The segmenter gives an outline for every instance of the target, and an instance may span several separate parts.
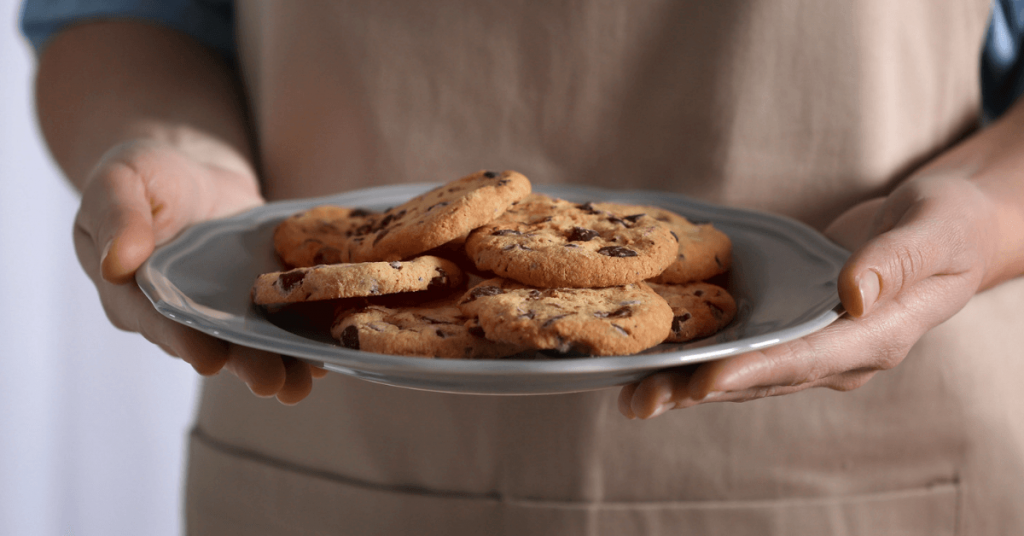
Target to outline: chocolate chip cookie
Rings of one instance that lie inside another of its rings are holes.
[[[283,262],[290,267],[307,267],[323,264],[331,264],[350,261],[349,247],[353,236],[375,218],[380,215],[362,209],[323,205],[300,212],[282,221],[275,229],[273,238],[275,250]]]
[[[477,330],[472,330],[466,326],[467,318],[463,316],[453,297],[419,306],[391,307],[371,305],[357,309],[342,311],[337,318],[331,330],[332,335],[346,348],[384,354],[443,358],[500,358],[518,353],[522,349],[512,345],[488,340]]]
[[[406,262],[399,261],[322,265],[260,275],[253,288],[252,297],[256,304],[265,305],[391,294],[455,287],[463,282],[462,271],[451,261],[431,256],[422,256]]]
[[[687,283],[693,281],[705,280],[728,271],[731,264],[732,244],[727,235],[714,227],[712,223],[694,223],[682,216],[666,209],[650,206],[629,205],[617,203],[593,203],[594,208],[630,215],[646,214],[667,225],[678,240],[678,250],[676,259],[660,274],[651,278],[651,281],[666,283]]]
[[[354,262],[399,260],[411,257],[465,236],[472,230],[498,217],[512,204],[530,193],[532,186],[526,177],[514,171],[481,171],[435,188],[389,210],[355,235],[352,256]]]
[[[697,282],[682,285],[649,283],[650,287],[667,301],[672,311],[671,331],[665,342],[684,342],[713,335],[729,324],[735,316],[737,309],[735,300],[725,289],[709,283]]]
[[[626,355],[635,353],[663,342],[669,334],[673,314],[666,301],[642,282],[621,286],[596,289],[584,288],[557,288],[539,289],[506,279],[496,278],[482,282],[465,293],[458,304],[464,315],[473,319],[470,325],[479,325],[487,339],[533,349],[552,349],[562,352],[574,351],[594,355]]]
[[[678,244],[667,226],[646,214],[631,215],[600,209],[591,204],[577,204],[540,194],[532,194],[495,220],[473,231],[466,242],[466,251],[479,269],[492,271],[500,276],[538,287],[555,288],[561,287],[594,288],[627,285],[657,276],[675,260]]]

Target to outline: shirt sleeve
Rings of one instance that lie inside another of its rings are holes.
[[[1006,111],[1024,91],[1024,22],[1024,0],[994,0],[989,28],[985,37],[981,60],[981,86],[984,116],[986,121],[994,120]]]
[[[155,23],[187,34],[220,54],[230,61],[235,60],[234,12],[232,0],[25,0],[22,6],[21,19],[21,30],[38,54],[50,39],[66,26],[86,20],[130,19]]]

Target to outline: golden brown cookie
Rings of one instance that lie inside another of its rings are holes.
[[[684,342],[713,335],[729,324],[735,316],[737,308],[734,298],[723,288],[709,283],[697,282],[685,284],[665,284],[649,283],[650,287],[667,301],[672,310],[671,332],[665,342]]]
[[[253,288],[252,297],[256,304],[265,305],[391,294],[429,290],[442,287],[455,287],[462,283],[463,277],[461,270],[451,261],[431,256],[423,256],[404,262],[400,261],[322,265],[260,275]]]
[[[595,208],[592,204],[577,204],[540,194],[533,194],[511,207],[504,215],[472,232],[466,242],[466,251],[479,269],[492,271],[500,276],[538,287],[555,288],[561,287],[594,288],[625,285],[642,281],[658,275],[676,259],[677,243],[668,227],[651,217],[643,214],[634,216]]]
[[[562,352],[574,351],[594,355],[629,355],[659,344],[668,336],[672,319],[672,312],[665,300],[643,282],[621,286],[597,289],[581,288],[559,288],[539,289],[506,279],[496,278],[481,283],[467,292],[458,303],[462,312],[480,326],[488,339],[534,349],[553,349]]]
[[[514,171],[495,172],[481,171],[436,188],[388,210],[355,236],[352,257],[353,262],[402,260],[411,257],[465,236],[472,230],[498,217],[511,205],[531,192],[531,184],[526,177]]]
[[[322,264],[331,264],[350,261],[348,250],[352,236],[356,234],[358,229],[365,226],[380,215],[361,209],[324,205],[300,212],[284,220],[274,229],[274,249],[288,267],[307,267]]]
[[[346,348],[384,354],[444,358],[500,358],[518,353],[522,349],[513,345],[489,341],[477,330],[472,330],[466,326],[467,318],[463,316],[453,297],[417,306],[393,307],[370,305],[354,310],[341,311],[330,332]]]
[[[593,203],[595,208],[631,215],[646,214],[667,225],[678,240],[678,251],[676,260],[661,273],[649,280],[662,283],[684,283],[709,279],[727,271],[731,264],[732,245],[729,237],[709,223],[693,223],[686,218],[669,210],[658,207],[612,203]]]

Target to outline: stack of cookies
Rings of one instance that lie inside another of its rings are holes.
[[[321,206],[296,214],[279,224],[274,233],[274,248],[290,270],[259,275],[251,293],[254,302],[271,310],[290,304],[332,303],[331,335],[347,348],[387,354],[447,358],[500,358],[544,350],[549,354],[630,355],[665,342],[683,342],[712,335],[733,320],[737,306],[726,290],[705,280],[728,271],[732,248],[728,237],[708,223],[698,224],[662,208],[611,203],[574,203],[532,192],[529,180],[519,173],[482,171],[441,186],[379,214],[356,208]]]

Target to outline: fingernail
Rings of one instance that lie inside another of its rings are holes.
[[[110,239],[105,245],[102,250],[101,255],[101,266],[105,263],[113,244],[114,239]]]
[[[649,417],[647,417],[648,419],[656,417],[669,410],[674,409],[676,405],[675,402],[670,401],[661,403]]]
[[[862,306],[860,316],[867,314],[877,300],[880,293],[880,286],[881,284],[879,275],[873,270],[867,270],[858,277],[858,288],[860,295]]]

